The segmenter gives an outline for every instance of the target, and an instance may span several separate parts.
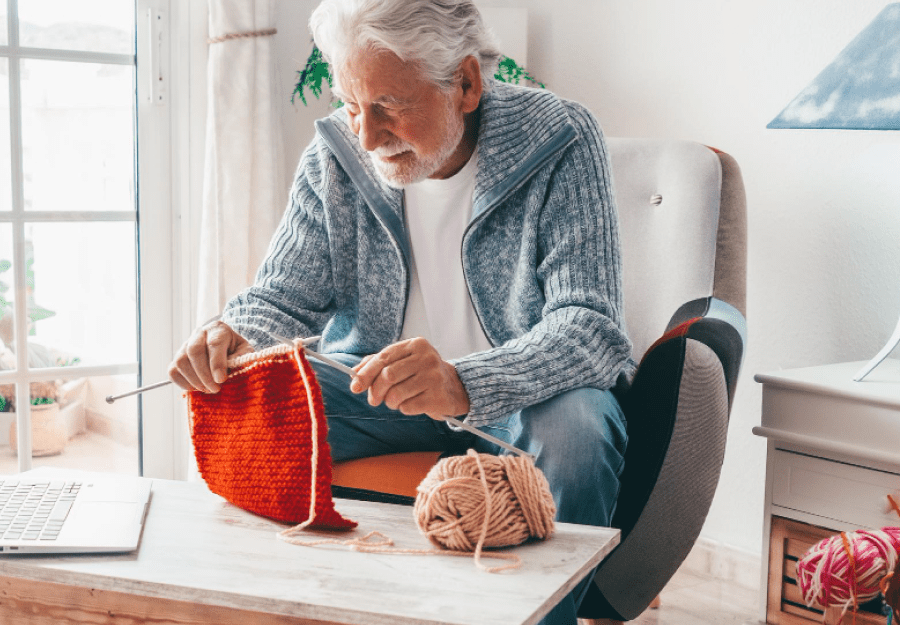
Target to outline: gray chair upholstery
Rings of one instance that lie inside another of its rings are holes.
[[[628,421],[629,443],[614,524],[622,530],[622,542],[596,571],[579,612],[580,618],[635,619],[661,591],[695,545],[715,492],[724,455],[730,409],[745,344],[746,244],[746,201],[739,167],[731,156],[690,141],[610,138],[609,145],[622,238],[626,324],[640,364],[631,388],[619,397]]]

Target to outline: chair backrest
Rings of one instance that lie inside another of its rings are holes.
[[[730,304],[745,315],[746,235],[744,194],[739,172],[731,156],[691,141],[663,139],[608,138],[619,215],[624,272],[623,281],[626,328],[634,346],[634,358],[639,361],[651,344],[663,333],[673,314],[684,303],[713,296]]]
[[[622,542],[597,569],[578,612],[583,618],[635,619],[659,593],[690,552],[702,528],[717,485],[724,455],[730,408],[745,343],[744,326],[746,279],[746,206],[741,172],[730,155],[685,140],[608,139],[622,237],[625,317],[636,360],[641,361],[631,388],[619,395],[629,425],[629,441],[613,525],[622,530]]]

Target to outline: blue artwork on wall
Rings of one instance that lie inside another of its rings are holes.
[[[768,124],[767,128],[804,128],[900,130],[900,2],[887,5],[870,24],[773,120]]]

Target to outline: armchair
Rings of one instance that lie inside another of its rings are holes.
[[[612,524],[622,530],[622,542],[597,570],[580,607],[580,618],[622,621],[635,618],[653,601],[688,555],[698,537],[715,492],[724,455],[729,416],[745,344],[746,272],[746,202],[742,178],[735,160],[727,154],[688,141],[611,138],[609,142],[622,234],[626,318],[636,360],[641,362],[631,388],[620,398],[628,423],[629,439],[617,508]]]
[[[631,388],[620,399],[628,421],[629,439],[621,488],[613,525],[622,531],[622,542],[599,568],[587,590],[579,616],[586,619],[628,620],[637,617],[655,598],[687,556],[698,537],[716,489],[724,454],[730,409],[745,343],[746,224],[744,188],[739,168],[731,156],[689,141],[608,138],[621,227],[626,325],[640,365]],[[357,460],[335,465],[333,481],[335,496],[412,503],[417,485],[437,459],[437,453],[412,453]]]

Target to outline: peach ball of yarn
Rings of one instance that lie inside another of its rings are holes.
[[[449,457],[442,460],[433,467],[418,487],[414,513],[419,530],[434,544],[445,549],[474,552],[483,538],[482,547],[497,548],[518,545],[531,538],[544,539],[552,535],[555,507],[546,478],[529,458],[518,456],[496,456],[469,451],[467,455]]]
[[[881,593],[880,582],[889,571],[893,570],[897,557],[896,532],[859,530],[845,533],[852,557],[852,562],[841,533],[823,540],[811,547],[797,563],[797,583],[807,605],[836,606],[846,609],[874,598]]]

